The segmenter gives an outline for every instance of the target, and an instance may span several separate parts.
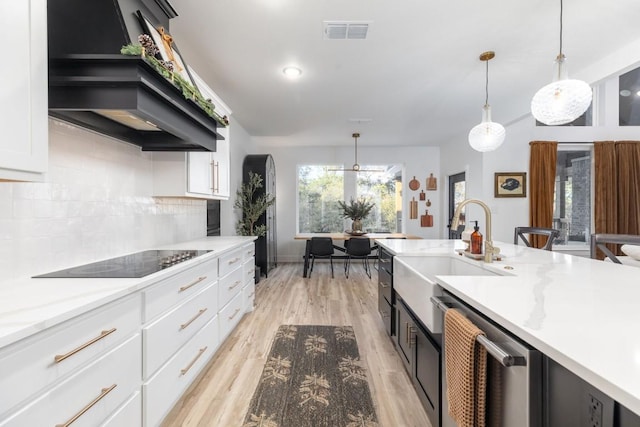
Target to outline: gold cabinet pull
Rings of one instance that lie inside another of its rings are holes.
[[[390,287],[390,284],[387,283],[382,281],[381,280],[380,284],[382,288],[386,288]]]
[[[231,290],[238,286],[240,283],[241,285],[241,281],[235,281],[233,285],[229,286],[228,289]]]
[[[202,308],[204,309],[200,309],[198,313],[195,316],[185,323],[180,325],[180,330],[184,330],[186,328],[199,317],[208,310],[206,309],[208,308]]]
[[[417,341],[416,333],[417,331],[415,327],[414,326],[410,326],[408,332],[408,342],[409,348],[416,345],[416,339]]]
[[[105,330],[101,331],[100,335],[94,338],[74,349],[65,354],[61,355],[54,355],[54,363],[58,363],[81,351],[82,350],[91,345],[111,334],[117,330],[117,328],[113,328],[109,330]]]
[[[219,162],[216,162],[216,169],[215,167],[216,172],[215,183],[216,183],[214,192],[219,192],[219,185],[220,181],[219,176],[220,167]]]
[[[186,368],[182,369],[181,368],[180,375],[182,376],[186,374],[192,367],[207,349],[209,347],[207,346],[203,347],[205,348],[201,348],[195,358],[188,364]]]
[[[216,177],[215,179],[216,173],[216,162],[212,160],[210,164],[211,164],[211,192],[214,193],[216,192]]]
[[[56,424],[56,427],[68,427],[96,404],[109,393],[118,385],[114,384],[109,387],[102,388],[99,396],[98,396],[67,421],[61,424]]]
[[[236,258],[238,257],[234,258],[233,260],[228,261],[228,265],[231,265],[239,261],[240,259],[241,258]]]
[[[240,308],[239,308],[237,309],[236,309],[232,315],[228,317],[228,320],[232,320],[237,314],[240,310]]]
[[[191,283],[187,285],[180,287],[178,292],[182,292],[201,282],[207,278],[207,276],[200,276],[200,277]]]

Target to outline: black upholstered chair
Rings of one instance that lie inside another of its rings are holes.
[[[371,278],[371,272],[368,259],[372,252],[371,242],[369,238],[352,238],[345,242],[345,252],[347,256],[344,267],[345,271],[345,275],[348,279],[351,260],[354,259],[362,259],[365,271],[369,278]]]
[[[308,277],[310,277],[314,266],[314,262],[316,258],[327,258],[330,260],[331,270],[331,276],[333,279],[334,275],[333,260],[334,248],[333,241],[331,237],[312,237],[310,241],[310,250],[309,254],[311,261]]]
[[[592,234],[590,241],[590,257],[593,259],[597,259],[597,249],[601,250],[604,254],[604,256],[610,258],[613,263],[623,264],[617,257],[612,250],[605,245],[612,244],[621,245],[625,244],[636,245],[640,245],[640,235],[614,234]]]
[[[525,234],[534,235],[538,235],[547,236],[547,240],[546,243],[542,249],[550,251],[552,250],[552,246],[555,239],[558,238],[560,231],[556,229],[551,228],[535,227],[515,227],[514,236],[514,244],[517,245],[519,237],[524,243],[527,247],[531,247],[531,244],[525,235]]]

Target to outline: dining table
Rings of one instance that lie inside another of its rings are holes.
[[[304,256],[303,277],[307,277],[309,265],[311,241],[311,237],[329,237],[336,241],[346,241],[352,238],[369,238],[370,240],[381,239],[421,239],[421,237],[404,233],[372,233],[354,234],[346,232],[336,232],[332,233],[300,233],[295,235],[294,240],[306,240]],[[334,245],[335,249],[342,252],[345,252],[344,247]],[[336,258],[346,257],[346,255],[337,255]],[[376,257],[374,254],[372,258]]]

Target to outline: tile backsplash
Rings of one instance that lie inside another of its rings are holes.
[[[151,153],[142,152],[139,148],[50,119],[49,124],[49,170],[43,183],[0,182],[0,285],[7,280],[42,273],[167,244],[199,238],[206,235],[206,200],[153,197],[152,162]]]

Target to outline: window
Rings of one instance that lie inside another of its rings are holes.
[[[565,145],[559,144],[557,156],[553,227],[560,230],[560,237],[554,242],[554,246],[584,246],[589,244],[592,227],[592,148],[588,145],[569,144]]]
[[[363,222],[363,228],[369,232],[401,232],[402,204],[401,190],[402,186],[402,178],[401,167],[397,165],[361,165],[362,171],[357,173],[349,171],[336,171],[342,165],[299,165],[298,170],[298,202],[298,233],[319,233],[342,232],[350,226],[350,220],[344,220],[338,201],[353,198],[364,197],[373,202],[376,206]]]

